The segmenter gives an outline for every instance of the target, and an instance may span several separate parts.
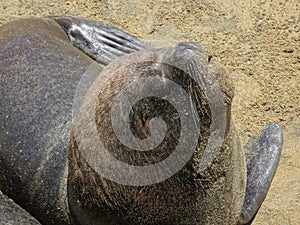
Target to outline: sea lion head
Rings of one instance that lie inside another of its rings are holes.
[[[2,173],[0,177],[0,209],[4,214],[0,221],[26,221],[37,223],[24,209],[43,223],[69,224],[71,215],[73,224],[244,224],[251,224],[267,193],[279,162],[283,141],[282,128],[274,122],[264,126],[261,136],[251,137],[245,149],[241,147],[232,123],[230,112],[233,90],[224,70],[213,57],[208,55],[201,47],[191,43],[180,43],[174,47],[155,49],[127,33],[112,26],[95,21],[70,17],[24,19],[9,23],[0,28],[0,46],[3,54],[0,75],[2,82],[0,121],[4,121],[0,127],[0,165]],[[74,116],[69,155],[69,172],[67,165],[67,151],[71,110]],[[67,188],[70,211],[67,205]],[[244,168],[246,155],[247,173]],[[73,100],[77,83],[77,91]]]
[[[231,130],[230,111],[233,89],[227,81],[225,71],[216,61],[197,45],[192,43],[181,43],[173,47],[146,50],[133,53],[115,60],[106,67],[90,87],[74,120],[69,155],[69,169],[68,186],[69,204],[74,221],[80,224],[174,224],[216,224],[221,221],[236,222],[241,208],[245,185],[243,177],[243,164],[232,166],[234,138]],[[232,204],[232,187],[237,196]],[[233,176],[238,169],[241,175]]]

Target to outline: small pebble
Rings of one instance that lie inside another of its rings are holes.
[[[292,40],[296,41],[300,41],[300,36],[296,36],[292,38],[294,39]]]
[[[248,73],[249,76],[253,76],[254,75],[253,71],[249,70]]]
[[[294,51],[295,50],[291,47],[286,47],[284,50],[285,53],[293,53]]]

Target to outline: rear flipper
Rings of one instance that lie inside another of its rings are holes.
[[[274,123],[270,123],[264,127],[261,137],[254,137],[250,139],[247,145],[247,149],[248,151],[246,155],[247,165],[247,181],[245,198],[244,203],[239,222],[239,224],[245,224],[250,225],[254,219],[255,216],[266,196],[272,180],[277,169],[281,153],[283,141],[282,129],[278,124]]]
[[[53,19],[64,29],[73,45],[83,52],[88,55],[102,65],[106,65],[110,62],[119,57],[132,52],[146,49],[151,47],[145,43],[125,32],[119,29],[109,25],[96,21],[73,17],[66,17],[62,16],[60,17],[49,17]]]

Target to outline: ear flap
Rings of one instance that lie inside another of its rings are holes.
[[[248,151],[246,155],[247,165],[247,178],[246,193],[244,203],[239,222],[239,224],[245,224],[250,225],[254,219],[255,216],[266,196],[269,188],[278,166],[283,144],[283,136],[281,127],[275,123],[270,123],[264,127],[263,131],[260,137],[252,137],[249,141],[246,147]]]
[[[109,25],[100,22],[73,17],[51,17],[64,29],[73,45],[92,58],[102,65],[106,65],[110,62],[119,57],[132,52],[146,49],[151,47],[145,43],[125,32],[119,29]]]

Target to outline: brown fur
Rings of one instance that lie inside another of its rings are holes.
[[[185,76],[183,72],[173,67],[167,67],[167,77],[185,86],[197,109],[201,122],[200,131],[201,135],[194,155],[183,169],[170,178],[160,183],[141,187],[121,185],[106,179],[92,169],[80,153],[73,133],[72,132],[69,159],[69,203],[80,224],[210,224],[234,224],[238,219],[242,205],[245,183],[244,164],[239,162],[243,155],[240,148],[230,117],[230,108],[233,95],[233,90],[226,80],[225,72],[215,61],[210,59],[208,70],[209,76],[214,76],[219,82],[224,95],[228,117],[225,140],[220,152],[210,166],[202,172],[197,171],[197,163],[206,146],[210,131],[211,116],[208,104],[203,92],[199,87]],[[99,95],[96,110],[96,121],[99,136],[114,157],[127,163],[141,165],[146,157],[146,163],[154,163],[163,159],[172,152],[174,141],[177,137],[176,133],[180,128],[177,121],[172,119],[174,115],[171,106],[164,102],[159,108],[166,109],[161,111],[152,107],[157,103],[155,99],[151,101],[143,101],[145,107],[135,108],[130,121],[133,131],[138,137],[145,138],[149,133],[149,120],[155,116],[152,110],[161,115],[171,124],[165,139],[160,146],[150,153],[138,152],[132,153],[118,141],[113,132],[109,114],[112,100],[119,91],[137,77],[142,76],[155,76],[160,70],[162,65],[153,64],[163,53],[139,52],[135,57],[146,57],[143,64],[133,64],[123,70],[117,69],[122,60],[133,60],[134,56],[120,59],[109,65],[106,71],[116,71],[107,82],[105,87]],[[168,168],[161,168],[163,173]],[[145,68],[151,69],[143,72]]]

